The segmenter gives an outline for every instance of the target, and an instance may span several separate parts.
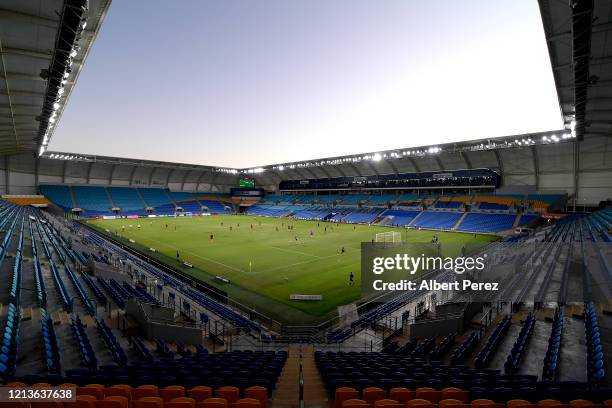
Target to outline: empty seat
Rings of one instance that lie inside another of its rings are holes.
[[[416,393],[416,398],[419,399],[423,399],[431,402],[432,403],[438,403],[441,399],[442,396],[442,392],[429,387],[420,387],[422,388],[417,388]]]
[[[216,398],[210,398],[205,400],[198,403],[197,404],[197,408],[227,408],[228,406],[228,401],[222,398],[218,398],[214,397]]]
[[[418,398],[414,398],[416,399],[409,400],[406,404],[407,407],[432,408],[435,408],[436,405],[431,402],[430,401]]]
[[[390,390],[390,399],[395,400],[401,403],[405,403],[410,400],[414,398],[414,391],[411,390],[407,388],[399,387],[395,387]]]
[[[374,408],[383,408],[381,407],[388,408],[403,408],[405,404],[403,404],[395,400],[389,399],[379,399],[381,400],[377,400],[374,404]]]
[[[260,404],[259,400],[252,398],[242,398],[244,399],[240,399],[234,403],[234,407],[237,408],[260,408]]]
[[[158,388],[156,385],[142,385],[132,390],[133,399],[137,400],[146,397],[158,397],[159,393]]]
[[[132,408],[164,408],[164,402],[161,398],[153,396],[146,396],[141,398],[133,400],[132,404]]]
[[[348,399],[342,402],[342,408],[354,408],[367,407],[370,405],[365,401],[360,399],[356,399],[354,398],[352,399]]]
[[[354,399],[358,399],[359,395],[357,391],[353,388],[347,387],[341,387],[336,389],[335,398],[335,408],[341,408],[342,404],[345,400]]]
[[[191,388],[188,393],[189,396],[194,399],[198,402],[208,399],[213,397],[213,391],[211,387],[207,386],[197,386],[192,388]]]
[[[229,404],[232,404],[237,401],[240,397],[239,389],[237,387],[231,386],[223,386],[216,390],[216,397],[221,398],[223,398],[227,400]]]
[[[159,390],[159,397],[160,397],[165,401],[169,401],[175,398],[182,397],[186,396],[185,395],[185,388],[182,386],[175,385],[171,386],[168,386],[163,388]]]
[[[385,399],[386,395],[386,391],[382,389],[377,387],[368,387],[363,389],[362,394],[362,399],[366,401],[368,404],[372,404],[378,400]]]
[[[98,400],[94,401],[95,408],[128,408],[129,404],[128,398],[121,396],[110,396],[102,400]]]
[[[266,387],[254,386],[245,388],[244,393],[245,398],[252,398],[258,400],[261,408],[267,408],[267,395],[268,395]]]
[[[168,402],[165,402],[164,407],[165,408],[194,408],[196,403],[195,399],[188,397],[177,397],[179,398],[175,398]]]

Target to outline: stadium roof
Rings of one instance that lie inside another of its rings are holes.
[[[9,154],[40,151],[45,148],[61,115],[87,56],[108,10],[112,0],[3,0],[0,9],[0,154]]]
[[[573,0],[569,1],[551,0],[539,0],[540,8],[561,110],[565,126],[569,130],[574,120],[577,139],[582,140],[586,134],[612,136],[612,3],[608,0]]]

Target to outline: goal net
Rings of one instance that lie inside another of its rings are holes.
[[[377,233],[375,237],[375,241],[378,242],[391,242],[395,243],[397,242],[401,242],[401,232],[391,231],[389,232],[385,232]]]

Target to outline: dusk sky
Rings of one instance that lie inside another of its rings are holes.
[[[88,58],[49,146],[53,150],[243,168],[283,162],[523,133],[561,129],[562,123],[537,0],[418,0],[189,0],[115,0]]]

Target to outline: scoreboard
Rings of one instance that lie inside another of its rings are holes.
[[[240,179],[239,182],[239,187],[242,188],[254,188],[255,186],[255,181],[251,179]]]

